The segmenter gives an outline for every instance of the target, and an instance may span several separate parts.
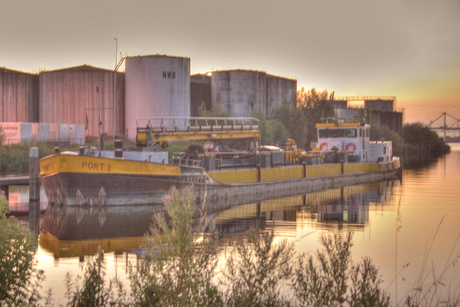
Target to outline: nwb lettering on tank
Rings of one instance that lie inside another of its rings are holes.
[[[84,169],[99,171],[111,171],[111,164],[101,163],[95,162],[91,162],[83,161],[82,164],[81,168]]]
[[[168,79],[174,79],[175,77],[175,71],[163,71],[163,78]]]

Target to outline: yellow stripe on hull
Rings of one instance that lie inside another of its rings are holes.
[[[258,175],[258,169],[252,169],[250,170],[236,170],[216,171],[208,172],[212,178],[223,183],[237,183],[256,182],[259,180]],[[302,178],[304,175],[304,170],[303,166],[298,166],[294,167],[284,167],[261,169],[261,181],[268,181],[294,179]],[[334,175],[340,175],[342,172],[342,164],[330,164],[326,165],[306,166],[307,177],[312,177]],[[379,171],[379,163],[350,163],[348,164],[344,164],[344,174]]]
[[[138,161],[132,161],[114,158],[109,158],[60,154],[47,157],[40,160],[40,174],[41,176],[59,173],[80,173],[103,174],[118,174],[141,175],[170,176],[181,176],[180,166]]]
[[[344,173],[346,174],[353,173],[362,172],[379,171],[379,164],[377,163],[350,163],[348,164],[344,164]]]
[[[225,183],[237,183],[254,182],[258,182],[258,169],[251,169],[249,170],[230,170],[222,171],[208,172],[209,175],[216,180]]]

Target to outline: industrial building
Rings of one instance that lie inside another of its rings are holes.
[[[105,131],[112,136],[114,129],[113,123],[114,113],[114,93],[115,86],[114,82],[115,72],[112,70],[107,70],[86,65],[76,67],[66,68],[58,70],[40,72],[39,77],[39,123],[57,123],[80,124],[84,125],[87,129],[86,133],[90,135],[98,135],[99,131],[99,117],[101,121],[101,131]],[[117,75],[115,112],[116,120],[115,134],[124,134],[125,90],[124,73],[118,73]]]
[[[39,122],[39,80],[38,75],[16,71],[4,67],[0,69],[0,122]]]
[[[236,69],[238,70],[215,71],[190,76],[190,58],[161,55],[154,55],[125,57],[125,72],[117,72],[116,79],[114,70],[109,70],[86,65],[50,71],[42,71],[38,74],[26,73],[0,67],[0,123],[17,138],[31,136],[41,140],[53,140],[79,138],[86,135],[98,135],[99,131],[105,132],[109,135],[127,135],[131,139],[135,137],[137,125],[136,119],[142,117],[182,117],[199,116],[199,107],[203,104],[209,110],[219,104],[223,110],[233,117],[249,117],[255,108],[260,108],[268,117],[272,110],[287,102],[296,102],[297,80],[272,75],[259,71]],[[358,97],[334,97],[335,117],[356,117],[362,108],[355,108],[349,103],[358,100],[364,101],[364,109],[370,110],[372,124],[389,126],[395,132],[402,128],[404,112],[396,109],[396,97],[375,97],[362,96]],[[12,123],[40,123],[40,125],[16,125]]]
[[[231,116],[237,117],[242,116],[249,116],[255,108],[261,109],[267,117],[272,110],[280,106],[285,102],[296,102],[297,81],[293,79],[289,79],[271,75],[264,72],[238,69],[239,70],[215,71],[212,72],[211,81],[212,103],[213,108],[218,102],[223,110]]]
[[[367,110],[371,117],[370,122],[374,125],[387,125],[392,131],[398,132],[402,128],[404,120],[404,109],[396,109],[396,96],[377,96],[373,97],[367,96],[355,96],[353,97],[338,97],[334,98],[335,116],[348,118],[357,117],[361,109]],[[350,101],[363,101],[364,103],[363,108],[354,108],[350,106]]]
[[[190,58],[161,55],[125,57],[125,72],[117,72],[115,77],[115,71],[85,65],[49,71],[42,71],[38,74],[30,74],[4,69],[0,71],[1,85],[1,122],[38,123],[50,125],[40,139],[48,135],[54,139],[59,139],[59,135],[70,135],[67,128],[58,124],[77,125],[75,129],[79,131],[81,125],[85,126],[84,135],[95,136],[104,131],[109,135],[126,135],[130,138],[135,138],[138,118],[155,117],[182,117],[199,116],[199,108],[204,101],[206,109],[211,109],[218,104],[231,116],[243,117],[250,116],[254,108],[261,108],[267,115],[284,102],[295,101],[297,81],[268,74],[260,71],[244,70],[214,71],[209,73],[190,76]],[[32,132],[33,136],[38,138],[38,133]]]

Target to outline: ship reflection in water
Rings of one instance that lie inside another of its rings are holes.
[[[229,239],[251,228],[273,229],[276,235],[282,237],[296,237],[298,228],[308,227],[315,230],[326,230],[339,231],[346,229],[361,231],[369,224],[369,206],[384,206],[389,203],[393,188],[399,184],[399,180],[387,180],[375,183],[363,184],[322,191],[308,194],[263,201],[259,203],[244,204],[224,211],[208,213],[206,221],[206,231],[218,231],[224,240]],[[85,255],[92,255],[98,251],[99,246],[107,253],[112,252],[116,255],[127,253],[142,254],[141,248],[143,235],[148,232],[152,221],[152,213],[163,208],[159,205],[76,207],[48,206],[41,227],[40,246],[53,254],[55,258],[80,257],[81,261]]]

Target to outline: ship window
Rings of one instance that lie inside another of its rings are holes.
[[[365,129],[365,137],[369,137],[369,130],[371,129]]]
[[[357,130],[355,129],[322,129],[324,130],[319,130],[319,138],[352,138],[357,137]]]

